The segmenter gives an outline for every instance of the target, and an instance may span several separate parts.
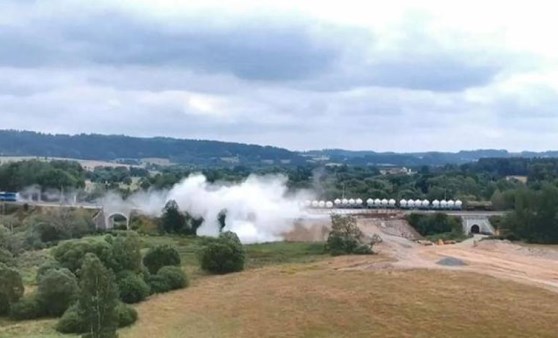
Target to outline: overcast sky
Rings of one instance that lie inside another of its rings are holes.
[[[540,150],[558,149],[558,54],[556,9],[540,1],[457,1],[334,1],[318,1],[110,0],[83,1],[57,0],[0,0],[0,129],[25,129],[56,133],[99,133],[223,140],[281,146],[296,150],[331,148],[408,151],[495,148]]]

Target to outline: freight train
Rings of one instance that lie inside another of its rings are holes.
[[[0,202],[16,202],[18,199],[18,193],[14,192],[0,192]]]
[[[332,201],[320,201],[316,200],[312,201],[308,200],[303,203],[303,206],[308,208],[323,209],[341,208],[348,209],[371,208],[379,208],[384,209],[388,208],[393,209],[421,209],[436,210],[440,209],[445,210],[461,210],[464,206],[463,202],[459,200],[435,200],[431,202],[429,200],[411,199],[407,200],[403,199],[398,202],[394,199],[369,199],[365,201],[359,198],[357,199],[347,199],[343,198]]]

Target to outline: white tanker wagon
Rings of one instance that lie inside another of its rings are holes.
[[[427,199],[402,199],[398,201],[392,198],[390,199],[369,198],[364,201],[363,199],[359,198],[342,198],[338,198],[332,201],[318,200],[307,200],[302,202],[301,206],[308,208],[325,209],[341,208],[354,209],[364,208],[393,209],[411,209],[434,210],[461,210],[465,204],[460,200],[436,200],[430,201]]]

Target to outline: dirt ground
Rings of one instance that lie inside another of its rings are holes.
[[[409,225],[403,221],[397,224],[399,233],[391,228],[387,231],[369,220],[361,219],[358,224],[365,233],[379,233],[384,241],[376,246],[375,250],[391,258],[392,262],[375,267],[364,264],[364,269],[372,269],[376,268],[409,269],[420,268],[453,270],[473,272],[516,281],[545,288],[558,293],[558,246],[526,246],[505,241],[483,239],[483,236],[477,236],[457,244],[424,246],[411,240],[413,236],[406,236],[411,232],[405,228]],[[448,258],[461,264],[455,266],[439,264],[441,260]]]
[[[384,241],[374,247],[376,252],[389,259],[385,262],[369,262],[367,258],[352,258],[347,261],[347,265],[337,267],[341,269],[362,269],[366,270],[385,269],[413,269],[418,268],[452,270],[474,272],[534,285],[558,292],[558,246],[539,246],[514,244],[506,241],[490,240],[483,240],[482,236],[478,236],[457,244],[424,246],[415,242],[421,237],[405,220],[395,217],[383,218],[358,218],[358,224],[364,234],[370,237],[375,234],[379,235]],[[301,221],[294,231],[286,235],[286,240],[305,241],[321,241],[326,240],[330,225],[329,219],[325,216],[320,218],[309,219]],[[462,264],[454,265],[439,264],[440,260],[449,259]]]

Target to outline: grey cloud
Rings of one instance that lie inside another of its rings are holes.
[[[501,69],[488,60],[476,58],[461,50],[445,50],[429,37],[409,29],[407,38],[401,42],[395,55],[386,55],[375,47],[376,37],[370,32],[352,27],[340,27],[307,18],[281,18],[273,20],[251,16],[227,18],[227,25],[218,24],[218,17],[201,16],[178,25],[165,25],[113,10],[80,13],[73,17],[52,14],[37,18],[25,25],[0,27],[0,65],[24,67],[72,67],[95,66],[169,68],[188,70],[197,74],[229,74],[246,81],[286,82],[289,86],[313,90],[334,91],[366,86],[406,88],[415,90],[456,91],[488,84]]]
[[[266,22],[257,18],[247,18],[222,29],[210,24],[211,18],[196,20],[180,30],[171,30],[161,25],[139,20],[121,13],[109,12],[73,18],[46,18],[32,23],[27,27],[3,27],[0,31],[0,64],[7,66],[34,67],[51,65],[58,66],[88,63],[122,66],[139,65],[153,67],[164,66],[185,67],[199,72],[216,73],[221,72],[233,74],[240,78],[251,80],[293,80],[309,77],[329,70],[340,50],[331,39],[315,39],[310,32],[312,22]]]
[[[407,27],[402,33],[409,35],[387,52],[377,44],[381,37],[376,33],[345,26],[336,27],[308,18],[287,18],[229,17],[223,25],[215,24],[211,17],[192,14],[190,21],[163,23],[121,12],[85,9],[69,18],[52,9],[51,14],[33,13],[31,21],[5,23],[0,29],[0,112],[2,128],[31,129],[61,133],[93,132],[153,136],[157,135],[270,144],[297,149],[332,147],[383,150],[456,150],[460,148],[488,148],[524,145],[531,148],[553,145],[551,135],[558,122],[552,109],[558,102],[558,93],[548,88],[532,88],[506,95],[490,91],[492,83],[516,72],[515,57],[495,51],[484,51],[440,43],[434,37],[412,32],[421,30],[420,25]],[[189,94],[201,94],[222,103],[216,112],[197,112],[187,104]],[[468,100],[467,90],[472,88],[488,96],[478,101]]]
[[[445,57],[437,55],[427,55],[423,56],[409,55],[405,60],[390,60],[378,63],[369,69],[371,81],[379,86],[392,87],[398,87],[421,90],[444,91],[460,91],[470,87],[482,86],[488,84],[500,70],[497,66],[485,64],[477,65],[464,59],[459,59],[452,55]]]

